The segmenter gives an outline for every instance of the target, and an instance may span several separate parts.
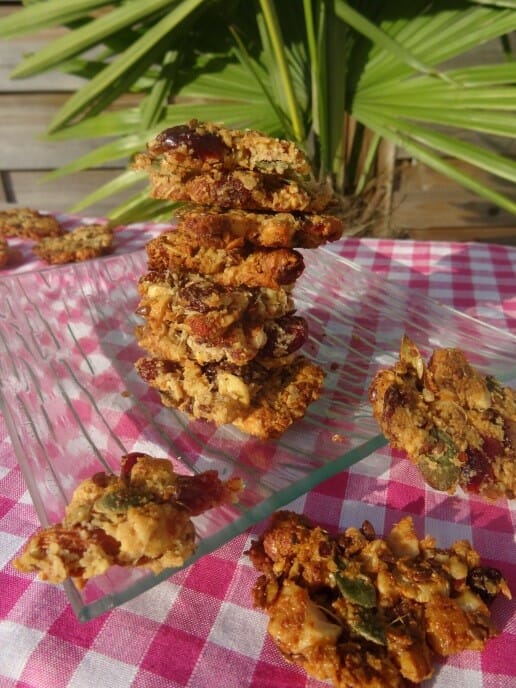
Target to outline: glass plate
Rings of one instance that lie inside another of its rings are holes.
[[[132,336],[136,324],[137,278],[146,271],[145,251],[0,278],[0,400],[14,448],[42,525],[59,521],[77,483],[101,470],[118,470],[121,455],[134,450],[171,458],[178,472],[195,472],[216,468],[223,479],[239,474],[247,484],[239,506],[215,509],[194,519],[199,539],[195,559],[211,551],[329,477],[361,460],[385,444],[371,413],[367,398],[370,379],[378,367],[392,364],[397,356],[402,333],[407,333],[427,356],[436,346],[460,346],[475,365],[509,382],[507,371],[513,371],[516,337],[443,306],[412,290],[388,282],[325,249],[304,252],[306,267],[294,290],[297,312],[308,320],[311,336],[302,351],[326,369],[323,395],[279,441],[259,441],[228,426],[217,428],[208,423],[190,421],[182,414],[163,407],[156,392],[148,388],[134,371],[133,363],[142,353]],[[157,576],[142,570],[116,568],[92,581],[80,592],[69,581],[64,585],[78,618],[85,621],[134,597],[171,575],[171,569]]]

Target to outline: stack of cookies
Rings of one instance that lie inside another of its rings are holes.
[[[178,215],[178,225],[147,244],[148,272],[140,278],[138,288],[141,299],[137,312],[145,321],[136,331],[137,342],[149,355],[136,361],[137,372],[152,387],[159,391],[163,404],[182,410],[192,417],[211,421],[218,425],[230,423],[249,434],[265,439],[280,436],[320,394],[324,377],[323,371],[298,352],[307,337],[307,322],[296,314],[291,290],[304,268],[303,255],[294,248],[314,248],[342,236],[342,221],[327,212],[333,199],[329,188],[314,181],[307,158],[293,143],[269,137],[256,131],[238,131],[192,121],[163,131],[148,146],[148,151],[137,156],[133,166],[149,173],[152,197],[187,202]]]

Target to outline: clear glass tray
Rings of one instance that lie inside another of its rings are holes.
[[[323,395],[279,441],[263,442],[244,435],[231,427],[216,428],[207,423],[189,421],[184,415],[161,406],[157,394],[146,386],[134,371],[133,362],[142,354],[134,340],[137,278],[146,270],[145,251],[0,278],[0,399],[14,448],[42,525],[59,521],[77,484],[99,470],[118,470],[121,455],[136,450],[171,458],[179,472],[195,472],[215,468],[224,479],[240,474],[247,484],[239,506],[215,509],[195,519],[199,542],[195,559],[211,551],[329,477],[361,460],[385,444],[366,401],[370,379],[378,367],[392,363],[397,356],[401,337],[406,332],[426,355],[437,346],[460,346],[476,365],[508,382],[514,374],[516,337],[447,308],[409,289],[388,282],[325,249],[305,252],[306,269],[296,285],[294,295],[298,313],[307,318],[311,335],[303,351],[326,369]],[[170,576],[171,570],[156,575],[117,568],[94,580],[80,592],[68,581],[65,586],[77,616],[84,621],[128,600]]]

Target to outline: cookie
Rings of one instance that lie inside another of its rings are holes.
[[[444,657],[466,650],[482,650],[488,640],[499,634],[490,618],[489,605],[499,593],[511,598],[509,587],[498,570],[482,566],[480,556],[467,541],[457,541],[448,548],[437,547],[435,539],[430,536],[419,539],[410,516],[403,517],[385,538],[379,537],[367,520],[359,528],[351,527],[333,535],[303,516],[285,510],[275,513],[262,536],[253,542],[247,553],[255,569],[261,574],[252,591],[254,606],[265,611],[269,618],[267,631],[285,659],[301,667],[314,678],[329,682],[337,688],[398,688],[419,683],[433,675],[435,654]]]
[[[190,518],[223,504],[235,503],[244,485],[238,477],[222,482],[214,470],[190,476],[176,474],[169,459],[155,458],[142,453],[133,453],[122,457],[120,476],[100,472],[82,482],[75,490],[61,522],[40,530],[30,539],[21,555],[14,560],[15,567],[22,572],[36,571],[42,579],[54,583],[60,583],[70,576],[81,589],[91,577],[100,575],[113,566],[146,568],[158,574],[166,568],[181,566],[194,553],[196,546],[195,526]]]
[[[12,209],[0,211],[0,237],[6,238],[13,237],[32,240],[39,240],[46,237],[56,237],[61,235],[65,232],[54,216],[40,213],[41,212],[28,208],[14,208]]]
[[[329,207],[333,200],[333,195],[329,186],[311,181],[300,181],[248,170],[222,170],[215,168],[205,172],[193,172],[180,170],[164,174],[159,169],[143,167],[141,158],[137,157],[134,164],[135,169],[146,169],[151,185],[151,197],[158,199],[189,202],[207,206],[215,206],[224,209],[239,209],[259,211],[320,213]]]
[[[200,364],[219,362],[223,361],[242,366],[257,358],[275,361],[285,359],[299,349],[306,342],[308,327],[303,317],[292,315],[288,315],[276,320],[268,320],[260,323],[251,321],[237,321],[216,337],[214,331],[202,330],[201,334],[193,332],[191,327],[173,322],[164,322],[159,326],[139,325],[135,330],[136,339],[140,347],[153,356],[176,362],[181,362],[188,358]]]
[[[336,216],[326,215],[279,213],[256,213],[240,210],[219,211],[208,208],[201,207],[194,209],[189,208],[178,211],[179,227],[184,227],[190,232],[198,235],[212,237],[225,237],[227,242],[232,238],[240,238],[254,246],[276,248],[314,248],[339,239],[342,235],[344,226],[342,220]]]
[[[192,120],[186,124],[168,128],[157,135],[148,145],[147,154],[155,165],[158,160],[163,172],[180,168],[191,170],[203,170],[215,166],[230,170],[237,169],[252,170],[283,175],[309,176],[311,172],[311,167],[307,157],[293,142],[271,137],[255,130],[245,130],[231,129],[213,124]]]
[[[149,269],[158,271],[183,272],[194,272],[204,276],[208,276],[216,283],[227,286],[261,287],[275,289],[294,283],[304,269],[304,263],[302,255],[294,249],[260,249],[250,252],[238,241],[228,244],[221,238],[201,238],[183,230],[175,230],[163,233],[149,242],[146,247]]]
[[[228,286],[220,284],[209,277],[194,273],[164,271],[148,271],[139,279],[138,289],[141,299],[138,306],[137,313],[145,318],[149,325],[156,327],[164,323],[174,323],[184,327],[192,334],[203,337],[216,339],[234,324],[242,320],[249,322],[261,322],[291,314],[294,310],[294,303],[289,291],[283,288],[273,289],[264,287]]]
[[[499,383],[496,379],[477,370],[470,364],[461,350],[454,348],[435,349],[427,365],[412,341],[404,337],[401,344],[399,360],[391,368],[379,370],[370,385],[369,396],[374,415],[382,431],[393,447],[405,451],[408,457],[418,468],[425,481],[435,489],[453,493],[460,487],[466,492],[478,494],[488,499],[506,498],[511,499],[516,496],[516,391]]]
[[[82,261],[98,257],[103,255],[111,250],[113,242],[113,230],[106,225],[92,224],[79,227],[61,236],[44,238],[33,247],[33,252],[42,260],[50,264],[59,264]]]
[[[309,404],[320,396],[324,375],[323,371],[303,357],[298,357],[275,368],[267,368],[254,360],[244,367],[221,363],[201,366],[188,359],[181,363],[153,358],[141,358],[136,363],[136,370],[144,381],[159,392],[164,405],[179,409],[194,418],[210,421],[218,425],[231,423],[245,432],[263,439],[278,437],[296,420],[303,417]]]

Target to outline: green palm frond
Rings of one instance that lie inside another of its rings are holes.
[[[320,177],[330,179],[339,192],[358,195],[374,175],[374,167],[381,140],[388,140],[418,159],[510,212],[516,212],[514,200],[456,169],[450,159],[463,161],[500,179],[515,180],[515,161],[482,145],[482,136],[496,137],[499,151],[516,138],[516,62],[511,58],[509,36],[516,30],[516,0],[399,0],[394,4],[378,0],[293,0],[288,3],[260,0],[252,3],[241,0],[119,0],[111,3],[99,0],[43,0],[28,3],[0,23],[0,37],[10,38],[54,26],[67,26],[68,32],[21,61],[12,75],[18,79],[56,68],[83,77],[84,85],[68,99],[49,124],[48,140],[101,139],[97,148],[51,174],[55,177],[130,157],[161,129],[195,118],[241,127],[251,127],[297,140],[307,150]],[[80,207],[136,187],[134,198],[113,209],[112,217],[133,219],[158,217],[171,209],[145,197],[140,178],[128,171],[81,201]],[[498,61],[459,68],[453,61],[495,38],[501,41]],[[120,107],[120,97],[131,94],[139,106]],[[477,135],[478,144],[465,141],[467,132]]]

